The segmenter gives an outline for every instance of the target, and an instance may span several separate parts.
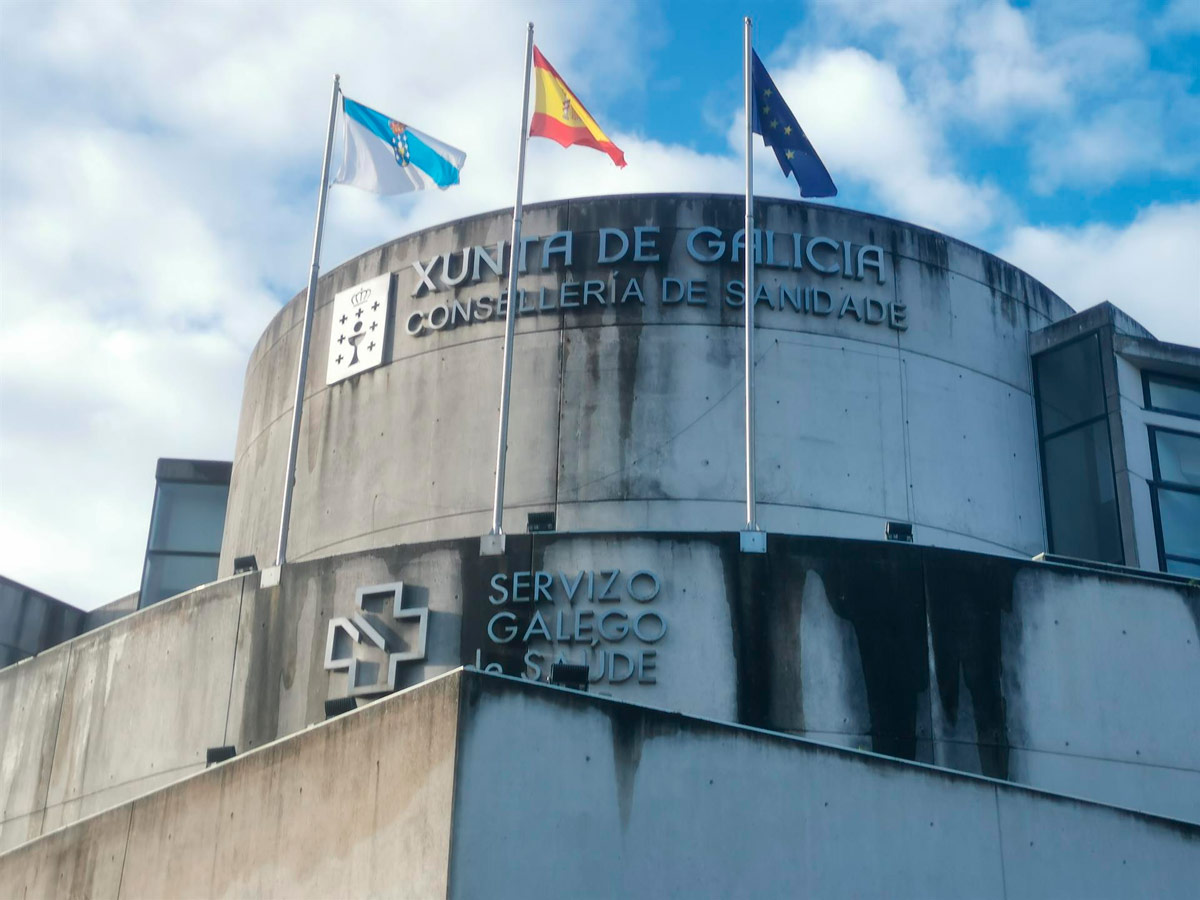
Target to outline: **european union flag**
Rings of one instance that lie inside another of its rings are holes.
[[[782,97],[755,51],[752,66],[753,131],[762,136],[767,147],[773,150],[785,174],[791,173],[795,177],[803,197],[836,197],[837,190],[828,172]]]

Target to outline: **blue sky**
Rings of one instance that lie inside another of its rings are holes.
[[[158,456],[231,458],[249,349],[276,310],[304,285],[330,79],[340,71],[346,93],[467,151],[462,185],[446,193],[383,199],[344,187],[331,191],[324,257],[326,267],[415,228],[512,204],[524,22],[535,21],[539,46],[627,155],[629,166],[619,171],[600,153],[532,141],[526,200],[651,190],[740,191],[741,16],[755,17],[756,47],[842,190],[835,203],[927,225],[997,253],[1043,281],[1078,309],[1110,299],[1162,338],[1200,346],[1200,4],[1197,0],[1012,2],[1001,0],[854,0],[717,2],[576,0],[349,2],[11,0],[0,7],[0,572],[84,607],[136,589]],[[798,193],[763,151],[755,180],[760,194],[793,197]]]

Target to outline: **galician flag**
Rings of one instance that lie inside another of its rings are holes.
[[[535,46],[533,50],[534,77],[536,84],[536,101],[530,127],[530,136],[542,136],[555,141],[565,148],[575,144],[587,146],[607,153],[618,167],[626,166],[623,152],[611,142],[576,96]]]
[[[343,96],[341,117],[344,130],[344,155],[342,165],[332,182],[351,185],[380,194],[397,194],[437,187],[443,190],[459,182],[459,173],[465,162],[465,153],[407,125]]]

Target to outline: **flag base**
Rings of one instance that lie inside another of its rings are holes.
[[[758,530],[748,531],[739,532],[740,540],[740,552],[747,554],[765,554],[767,549],[766,532]]]
[[[499,556],[505,554],[506,542],[506,535],[502,533],[498,534],[489,534],[481,536],[480,541],[480,557],[493,556]]]

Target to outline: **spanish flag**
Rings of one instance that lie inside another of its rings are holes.
[[[530,136],[543,136],[555,141],[564,147],[580,144],[607,153],[618,167],[626,166],[623,152],[611,142],[576,96],[535,46],[533,50],[534,74],[536,81],[536,100],[530,128]]]

